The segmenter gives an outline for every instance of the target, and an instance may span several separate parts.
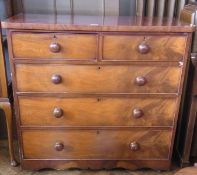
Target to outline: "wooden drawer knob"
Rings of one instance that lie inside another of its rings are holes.
[[[54,147],[56,151],[62,151],[64,148],[64,144],[61,142],[56,142]]]
[[[135,82],[138,86],[142,86],[146,84],[147,82],[146,78],[142,76],[138,76],[137,78],[136,76]]]
[[[137,108],[133,110],[133,117],[135,118],[139,118],[143,116],[144,114],[143,110]]]
[[[139,45],[138,48],[139,53],[143,54],[147,54],[150,50],[150,49],[149,45],[148,45],[144,43],[143,43]]]
[[[59,44],[54,42],[50,44],[49,48],[51,52],[56,53],[60,52],[61,48]]]
[[[54,107],[53,113],[54,117],[59,118],[61,118],[63,115],[63,110],[61,108],[57,107],[55,109]]]
[[[136,151],[139,150],[140,147],[138,143],[137,142],[133,142],[131,143],[130,144],[130,148],[132,151]]]
[[[62,80],[62,77],[59,75],[55,74],[53,75],[52,75],[51,79],[52,83],[56,84],[60,84]]]

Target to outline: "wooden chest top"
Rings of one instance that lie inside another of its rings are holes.
[[[160,18],[148,18],[142,17],[120,16],[80,16],[66,15],[36,14],[19,14],[12,17],[2,22],[2,28],[12,29],[16,29],[49,30],[58,30],[62,31],[63,30],[96,31],[111,31],[134,32],[138,32],[139,30],[142,32],[193,32],[195,27],[191,27],[190,24],[181,22],[179,20]]]

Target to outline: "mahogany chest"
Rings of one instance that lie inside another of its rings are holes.
[[[167,20],[125,17],[71,16],[57,15],[55,19],[53,15],[40,15],[20,14],[2,22],[2,26],[8,30],[8,40],[16,109],[21,161],[22,168],[34,170],[45,168],[63,169],[68,168],[96,169],[125,168],[129,169],[146,168],[165,170],[170,168],[179,109],[187,74],[188,56],[193,28],[189,25],[175,20]]]

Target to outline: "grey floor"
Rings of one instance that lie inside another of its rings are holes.
[[[103,171],[99,171],[81,170],[83,171],[77,170],[73,170],[57,171],[53,170],[49,171],[44,170],[42,171],[24,171],[20,169],[20,166],[16,167],[11,167],[9,164],[9,159],[7,146],[7,142],[3,140],[0,140],[0,175],[159,175],[157,174],[166,175],[172,175],[176,172],[175,171],[167,172],[162,172],[147,170],[132,171],[124,170],[119,170]]]

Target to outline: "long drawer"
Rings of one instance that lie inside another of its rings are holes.
[[[23,151],[23,155],[24,159],[105,159],[109,160],[118,159],[118,160],[125,159],[136,159],[140,160],[147,159],[168,159],[171,139],[171,131],[165,130],[144,129],[121,130],[103,130],[96,130],[32,130],[26,130],[22,132]]]
[[[184,36],[162,35],[141,35],[137,34],[135,35],[104,35],[103,38],[103,60],[108,61],[112,60],[127,61],[178,61],[182,60],[185,53],[186,45],[186,37]]]
[[[17,91],[32,92],[56,92],[79,93],[178,93],[181,78],[182,68],[177,66],[154,66],[132,65],[105,65],[101,66],[91,65],[80,65],[46,64],[17,64],[15,70],[16,68],[16,73]]]
[[[24,126],[78,126],[111,126],[142,126],[172,126],[174,119],[176,111],[177,100],[173,98],[117,98],[74,98],[31,97],[19,97],[19,105],[21,125]]]
[[[40,58],[46,59],[59,58],[70,60],[92,60],[97,58],[97,52],[98,44],[97,46],[98,39],[97,35],[89,34],[90,35],[84,34],[79,34],[57,33],[17,33],[17,32],[12,34],[13,57],[16,58],[30,59],[31,58],[35,59]]]

